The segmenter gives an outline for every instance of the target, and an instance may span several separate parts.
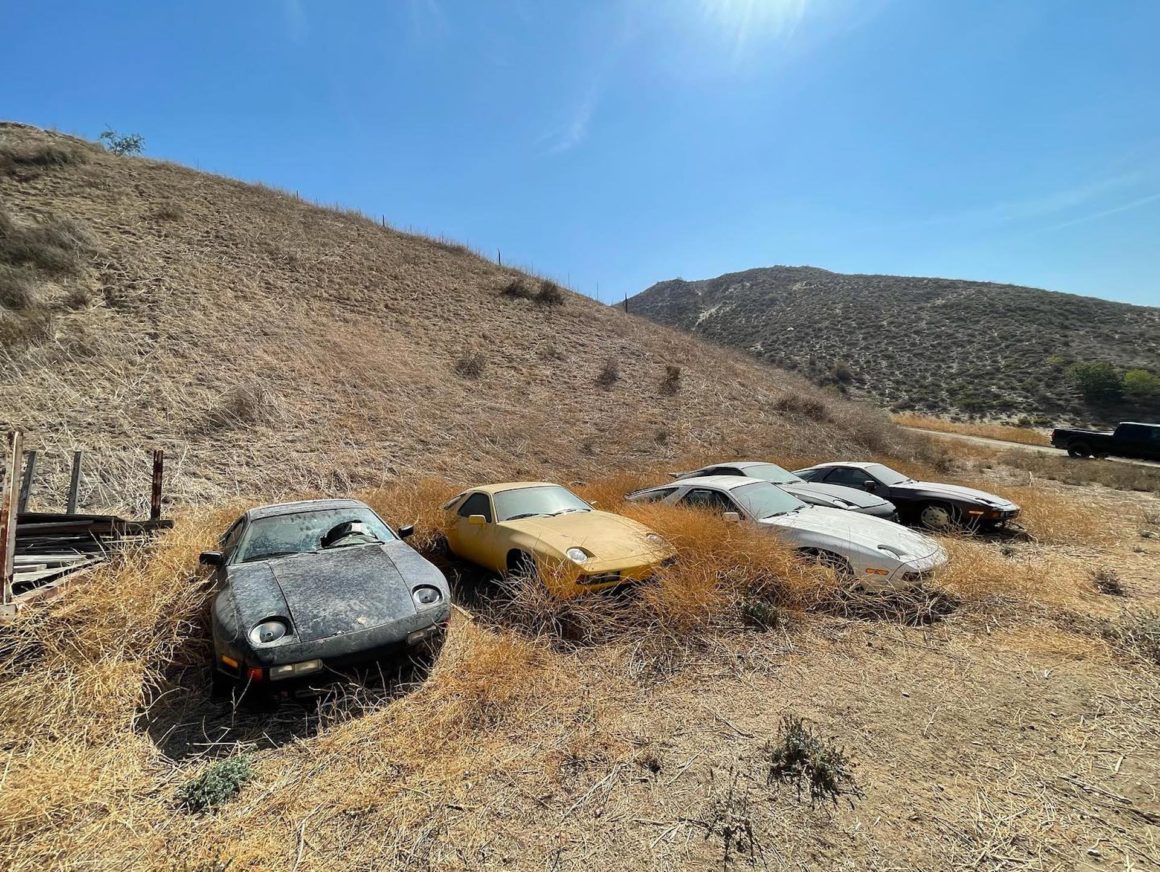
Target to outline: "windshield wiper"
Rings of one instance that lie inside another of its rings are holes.
[[[568,513],[589,511],[588,509],[574,508],[566,508],[559,511],[549,514],[548,517],[553,517],[564,514]]]
[[[240,562],[246,563],[272,559],[287,556],[295,556],[304,553],[313,553],[311,552],[289,551],[278,551],[249,556]]]
[[[544,513],[538,512],[528,512],[511,516],[503,520],[508,521],[522,519],[536,516],[540,516]]]

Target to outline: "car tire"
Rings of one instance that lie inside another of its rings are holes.
[[[1086,458],[1090,457],[1092,453],[1090,448],[1085,442],[1076,442],[1068,445],[1067,451],[1069,456],[1075,458]]]
[[[802,549],[800,553],[809,560],[834,571],[840,581],[847,582],[855,579],[855,574],[852,566],[847,559],[836,553],[814,549]]]
[[[932,531],[945,531],[953,528],[958,525],[958,513],[951,507],[943,503],[931,502],[922,505],[918,512],[918,519],[921,526]]]

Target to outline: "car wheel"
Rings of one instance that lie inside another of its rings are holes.
[[[1070,457],[1077,458],[1086,458],[1091,456],[1091,449],[1086,443],[1080,442],[1069,444],[1067,450]]]
[[[833,552],[809,549],[805,549],[801,553],[809,560],[834,571],[840,581],[847,582],[855,578],[853,568],[847,559]]]
[[[942,531],[952,528],[957,522],[956,514],[950,507],[940,503],[927,503],[920,508],[919,519],[922,526],[932,531]]]

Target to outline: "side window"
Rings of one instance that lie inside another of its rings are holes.
[[[698,488],[689,491],[681,500],[681,504],[702,508],[720,513],[738,511],[737,507],[728,496],[718,491],[702,488]]]
[[[807,469],[793,473],[805,481],[811,482],[814,481],[820,481],[824,474],[825,470]]]
[[[491,523],[493,518],[491,508],[490,501],[486,494],[477,493],[470,496],[461,506],[458,511],[458,515],[462,517],[468,517],[472,515],[483,515],[487,522]]]
[[[825,479],[826,484],[836,484],[861,489],[866,481],[873,480],[872,476],[864,470],[850,467],[838,467],[833,469]]]
[[[227,559],[228,559],[236,548],[238,544],[245,527],[244,519],[239,519],[222,537],[219,544],[221,550]]]
[[[1115,432],[1114,437],[1124,441],[1137,442],[1144,442],[1147,435],[1146,428],[1138,425],[1126,424],[1121,424]]]
[[[662,489],[650,491],[635,497],[634,501],[639,502],[658,502],[664,500],[676,491],[678,487],[670,487]]]
[[[743,475],[742,471],[733,467],[720,466],[712,468],[705,473],[707,475],[730,475],[734,476]]]

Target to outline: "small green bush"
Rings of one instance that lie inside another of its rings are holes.
[[[251,763],[247,757],[239,756],[216,762],[202,773],[181,787],[178,793],[178,801],[181,806],[192,812],[203,812],[218,806],[234,797],[246,783],[252,780],[254,775]]]
[[[1078,362],[1070,366],[1067,371],[1070,379],[1079,389],[1085,401],[1094,405],[1105,405],[1118,402],[1123,394],[1123,382],[1120,375],[1112,364],[1102,361],[1095,362]]]
[[[781,722],[778,742],[765,745],[762,753],[768,757],[767,783],[784,782],[794,783],[800,800],[803,788],[808,788],[811,803],[827,798],[836,804],[840,796],[862,796],[853,776],[850,762],[842,749],[816,735],[801,718],[793,715],[785,715]]]
[[[144,143],[143,137],[139,134],[134,133],[126,134],[120,134],[111,129],[107,129],[100,134],[99,138],[106,150],[114,154],[123,156],[125,155],[138,154],[142,151]]]
[[[1134,401],[1148,401],[1160,398],[1160,377],[1146,370],[1140,369],[1132,369],[1125,372],[1122,381],[1124,395]]]

